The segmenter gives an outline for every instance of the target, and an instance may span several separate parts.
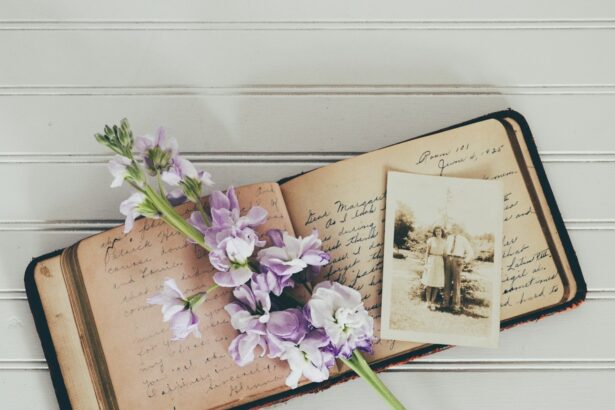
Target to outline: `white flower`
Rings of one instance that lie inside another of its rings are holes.
[[[139,207],[145,202],[146,198],[145,194],[139,192],[135,192],[127,199],[120,203],[120,212],[126,216],[124,232],[127,233],[131,231],[134,224],[134,220],[142,214],[139,211]]]
[[[173,334],[173,340],[178,340],[183,339],[192,334],[200,338],[201,334],[198,328],[199,323],[198,318],[193,312],[189,301],[179,289],[175,281],[171,278],[165,278],[163,291],[147,299],[149,304],[158,304],[162,306],[163,321],[169,322],[170,328]]]
[[[350,358],[354,349],[358,349],[370,352],[373,341],[373,319],[364,308],[360,293],[353,289],[335,282],[324,281],[315,286],[311,300],[306,305],[306,314],[312,325],[316,328],[322,328],[331,340],[335,356],[339,357]]]
[[[113,159],[109,161],[108,165],[108,169],[114,178],[110,186],[113,188],[122,186],[124,180],[128,174],[128,167],[131,163],[130,159],[124,156],[116,155]]]
[[[286,380],[286,385],[294,389],[298,386],[298,382],[302,375],[312,382],[321,382],[328,379],[329,375],[329,368],[333,366],[335,362],[332,352],[328,350],[329,340],[322,330],[312,330],[298,345],[287,341],[285,351],[281,354],[280,359],[288,362],[291,371]]]

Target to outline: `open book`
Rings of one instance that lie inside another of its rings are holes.
[[[319,384],[304,383],[293,391],[283,384],[288,371],[284,362],[262,358],[243,368],[235,365],[225,352],[235,333],[223,308],[231,299],[229,290],[218,289],[199,311],[203,337],[171,342],[167,326],[162,322],[158,306],[148,305],[145,298],[158,291],[165,276],[173,277],[188,295],[211,286],[213,270],[205,253],[161,221],[140,219],[126,236],[121,226],[93,236],[68,248],[33,260],[26,274],[26,288],[61,407],[121,409],[141,408],[164,409],[220,408],[271,403],[337,383],[352,376],[345,367],[336,368],[327,382]],[[522,116],[513,111],[504,111],[346,160],[286,180],[245,186],[236,190],[243,209],[258,204],[269,212],[268,222],[257,231],[261,235],[273,227],[306,236],[316,227],[333,261],[321,271],[322,278],[337,281],[361,291],[365,305],[375,319],[375,335],[379,336],[386,176],[387,170],[503,181],[505,196],[501,308],[502,328],[574,306],[584,300],[586,287],[574,252],[556,205],[528,127]],[[378,370],[443,347],[380,339],[370,360]],[[186,215],[193,210],[191,203],[178,207]]]

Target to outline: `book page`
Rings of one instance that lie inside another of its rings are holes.
[[[545,223],[542,230],[546,230],[551,233],[557,232],[554,219],[550,213],[548,203],[544,194],[535,169],[532,167],[527,167],[527,177],[531,179],[536,192],[536,197],[540,205],[539,209],[543,209],[547,212],[544,216]],[[576,296],[577,290],[577,284],[571,267],[568,260],[565,256],[559,258],[560,267],[558,271],[563,277],[565,284],[565,300],[570,301]],[[520,150],[526,163],[531,163],[530,153],[522,137],[522,132],[518,123],[510,117],[505,120],[512,126],[513,130],[516,134]],[[551,242],[550,247],[553,248],[552,254],[556,255],[565,255],[565,250],[560,237],[557,235],[551,235]]]
[[[34,277],[49,330],[62,375],[63,381],[72,407],[76,409],[90,409],[97,408],[97,401],[88,370],[87,364],[82,350],[79,336],[72,313],[71,307],[61,269],[60,256],[56,256],[37,263]]]
[[[173,277],[186,295],[202,291],[213,284],[212,278],[214,271],[205,252],[160,220],[139,219],[127,236],[120,227],[83,241],[78,247],[78,258],[117,402],[120,408],[183,409],[225,407],[253,400],[286,389],[284,381],[289,371],[285,362],[264,357],[243,368],[236,365],[227,355],[227,348],[237,332],[230,326],[228,314],[222,308],[233,299],[230,290],[219,287],[198,310],[202,338],[189,337],[182,341],[171,341],[171,334],[166,323],[162,322],[160,306],[147,304],[145,299],[161,289],[165,277]],[[241,187],[236,190],[240,204],[244,210],[253,205],[260,205],[269,212],[268,222],[256,230],[261,236],[269,229],[277,228],[293,232],[278,184],[267,183]],[[178,209],[187,217],[192,210],[193,204],[185,204]]]
[[[321,271],[323,279],[338,281],[354,288],[363,294],[365,306],[375,318],[376,335],[380,335],[380,313],[381,303],[386,174],[389,170],[421,174],[483,179],[496,179],[502,181],[504,192],[504,226],[501,297],[501,319],[506,319],[562,302],[568,293],[553,258],[534,204],[531,198],[508,133],[500,121],[491,119],[402,143],[321,168],[286,182],[281,187],[296,234],[305,235],[316,227],[324,241],[323,247],[332,254],[332,263]],[[377,343],[373,361],[420,346],[412,343],[382,340]]]

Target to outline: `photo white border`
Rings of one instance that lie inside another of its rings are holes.
[[[427,180],[432,179],[434,183],[441,183],[443,178],[447,180],[456,180],[464,184],[493,185],[493,196],[497,193],[500,197],[493,201],[502,205],[498,209],[502,223],[494,227],[494,271],[501,273],[504,207],[503,190],[501,180],[484,180],[423,175],[392,171],[387,172],[387,188],[384,237],[383,272],[382,299],[382,315],[380,335],[381,339],[437,344],[486,347],[497,347],[499,342],[500,322],[501,276],[492,282],[491,307],[491,323],[489,335],[480,337],[441,333],[421,332],[393,329],[389,327],[391,313],[392,279],[393,232],[397,201],[407,201],[407,199],[396,196],[394,186],[412,179],[419,178]]]

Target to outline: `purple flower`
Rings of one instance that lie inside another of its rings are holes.
[[[294,287],[295,283],[291,276],[280,276],[270,271],[267,270],[259,274],[259,277],[262,277],[267,284],[269,291],[277,296],[279,296],[283,293],[284,289],[290,287]]]
[[[298,344],[304,339],[308,332],[309,328],[309,323],[305,317],[302,310],[297,308],[291,308],[284,310],[271,312],[266,328],[267,332],[267,337],[269,349],[269,358],[279,357],[284,353],[290,341],[292,345]]]
[[[200,232],[204,235],[206,235],[205,234],[209,228],[209,226],[205,221],[201,212],[197,211],[193,211],[188,219],[188,222]],[[211,247],[212,248],[216,247],[209,244],[207,245]]]
[[[197,178],[198,172],[192,163],[188,160],[181,156],[177,155],[172,159],[170,169],[162,173],[162,177],[163,181],[172,186],[179,186],[187,177],[193,178]]]
[[[165,129],[160,126],[155,136],[147,135],[136,138],[135,147],[136,151],[140,154],[144,161],[146,166],[151,173],[154,174],[168,169],[171,161],[178,153],[178,145],[176,139],[172,138],[167,139]]]
[[[253,238],[228,237],[216,247],[209,252],[209,260],[213,267],[218,271],[214,276],[214,280],[219,286],[226,287],[234,287],[245,283],[251,278],[252,274],[248,259],[254,251],[255,242]]]
[[[206,227],[202,221],[195,220],[193,224],[204,233],[206,243],[212,248],[216,248],[223,241],[229,236],[234,236],[238,237],[245,236],[256,236],[253,228],[257,227],[265,222],[267,217],[267,211],[261,207],[257,206],[252,207],[245,216],[241,216],[240,212],[240,208],[234,188],[230,187],[226,193],[219,191],[214,191],[210,196],[209,204],[211,211],[212,223],[211,227]],[[256,241],[255,246],[263,246],[264,242]]]
[[[260,241],[253,228],[263,223],[266,219],[267,214],[265,210],[259,207],[253,207],[246,216],[241,216],[239,205],[234,189],[232,187],[225,193],[216,191],[211,194],[209,204],[211,209],[212,221],[211,226],[207,225],[199,212],[193,212],[189,220],[191,224],[203,234],[205,242],[210,249],[209,258],[211,263],[218,272],[213,278],[219,286],[232,287],[237,286],[248,281],[252,275],[252,270],[249,265],[248,259],[254,252],[255,247],[264,245],[264,241]]]
[[[364,308],[360,293],[353,289],[335,282],[326,281],[320,283],[315,287],[311,298],[304,308],[306,316],[314,327],[323,329],[331,341],[336,357],[341,356],[349,359],[355,349],[371,352],[373,340],[373,319]]]
[[[180,187],[188,199],[193,202],[199,201],[205,186],[212,186],[213,182],[209,173],[204,171],[198,171],[190,161],[176,154],[172,159],[168,170],[164,171],[161,177],[163,181],[172,186]]]
[[[120,187],[123,183],[124,179],[130,174],[128,168],[132,162],[129,158],[119,155],[115,155],[113,159],[109,161],[108,165],[108,169],[114,178],[110,186],[111,188]]]
[[[321,266],[325,265],[330,261],[330,257],[328,253],[321,250],[322,241],[318,237],[318,233],[315,229],[310,236],[303,237],[294,237],[285,232],[283,233],[278,230],[270,230],[268,234],[274,246],[260,250],[257,257],[261,266],[280,277],[282,282],[286,281],[294,274],[302,271],[308,267],[317,271]]]
[[[328,348],[330,342],[325,332],[319,329],[315,329],[310,332],[300,343],[296,344],[288,343],[284,352],[281,354],[280,359],[287,361],[291,370],[286,380],[286,385],[292,388],[296,388],[302,375],[312,382],[321,382],[329,378],[329,370],[335,363],[334,357]]]
[[[198,318],[192,310],[190,301],[186,299],[174,280],[170,278],[165,278],[163,291],[147,299],[148,304],[155,304],[162,305],[163,320],[169,323],[173,336],[172,340],[178,340],[183,339],[192,333],[197,337],[201,337],[198,327]]]
[[[210,203],[212,218],[212,224],[221,228],[233,228],[241,230],[247,227],[253,228],[262,224],[266,221],[267,216],[267,212],[264,208],[257,206],[253,206],[246,215],[240,216],[240,209],[234,188],[230,186],[226,193],[219,191],[213,192],[210,198]]]
[[[262,350],[261,356],[265,355],[267,346],[265,335],[266,335],[266,324],[270,317],[271,302],[268,292],[256,286],[240,285],[233,290],[233,294],[237,300],[226,305],[225,309],[231,318],[231,325],[241,333],[233,340],[229,347],[229,354],[239,366],[244,366],[254,360],[254,351],[257,346],[260,346]]]
[[[253,283],[249,286],[244,284],[237,287],[233,290],[233,294],[236,300],[224,307],[231,316],[231,323],[233,327],[241,332],[252,331],[258,330],[263,335],[265,330],[264,324],[268,322],[271,308],[271,302],[268,291],[260,288]]]
[[[255,333],[242,333],[234,338],[228,348],[229,355],[238,366],[242,367],[254,361],[255,357],[255,350],[257,346],[260,347],[262,352],[260,356],[264,356],[267,347],[265,339],[263,336]]]

